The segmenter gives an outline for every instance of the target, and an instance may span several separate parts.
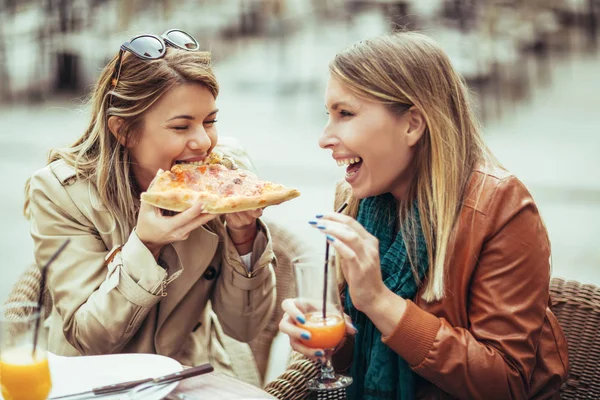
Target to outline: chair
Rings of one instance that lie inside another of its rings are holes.
[[[600,399],[600,287],[588,284],[581,284],[575,281],[569,281],[559,278],[553,278],[550,287],[552,303],[552,310],[558,319],[567,339],[569,351],[569,374],[561,389],[561,395],[564,400],[577,399]]]
[[[561,389],[561,397],[565,400],[583,400],[600,399],[600,288],[590,284],[582,284],[576,281],[569,281],[559,278],[552,278],[550,285],[552,304],[551,309],[558,319],[567,339],[569,350],[569,374]],[[306,359],[300,359],[299,354],[285,372],[276,379],[266,385],[265,390],[279,399],[305,399],[308,395],[305,385],[306,381],[317,375],[318,368],[316,364]],[[330,394],[336,397],[324,397],[320,396],[317,398],[344,398],[340,392]]]
[[[264,383],[265,375],[268,365],[272,343],[279,330],[279,323],[283,316],[283,311],[281,305],[284,299],[296,297],[296,281],[292,261],[296,257],[306,251],[301,245],[301,241],[288,230],[282,226],[270,220],[265,220],[271,233],[273,249],[276,257],[275,262],[276,286],[277,295],[275,309],[271,318],[265,329],[259,335],[259,336],[249,343],[255,359],[262,382]]]

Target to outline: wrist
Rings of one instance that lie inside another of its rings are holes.
[[[406,308],[406,300],[396,294],[386,287],[385,287],[371,304],[368,309],[364,311],[367,316],[376,326],[383,336],[389,335],[394,331],[405,312]]]
[[[244,234],[236,235],[229,234],[232,241],[235,246],[239,246],[248,245],[253,243],[256,237],[258,232],[256,228],[252,231],[248,230],[248,232]]]
[[[230,237],[236,245],[240,243],[247,242],[251,240],[253,241],[256,236],[258,232],[258,228],[256,222],[255,223],[242,227],[238,228],[227,225],[227,229]]]
[[[162,245],[161,245],[150,240],[146,239],[142,235],[141,237],[139,233],[136,229],[136,234],[141,243],[151,252],[153,256],[157,259],[162,248]]]

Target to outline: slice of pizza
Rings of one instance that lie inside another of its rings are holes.
[[[216,214],[230,213],[256,209],[278,204],[300,196],[300,191],[278,184],[261,180],[254,173],[241,169],[231,169],[211,158],[210,162],[201,165],[185,164],[176,164],[168,171],[159,170],[146,192],[142,193],[140,200],[160,208],[179,212],[187,209],[199,202],[204,203],[204,212]]]

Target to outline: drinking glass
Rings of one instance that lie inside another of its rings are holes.
[[[4,400],[46,400],[52,387],[46,349],[46,342],[42,327],[41,313],[36,303],[26,302],[12,302],[0,307],[0,386]],[[33,351],[36,326],[38,324],[36,348],[35,352]]]
[[[332,390],[347,387],[352,383],[353,378],[335,373],[331,361],[331,357],[335,349],[342,341],[346,332],[345,322],[338,289],[335,267],[330,260],[327,270],[327,276],[325,280],[325,273],[324,262],[312,261],[306,259],[296,258],[294,262],[298,291],[298,304],[305,317],[305,323],[298,325],[310,333],[310,340],[301,339],[302,343],[311,348],[324,350],[326,360],[321,366],[321,370],[318,376],[307,383],[309,390]],[[324,304],[324,296],[326,292],[326,301]]]

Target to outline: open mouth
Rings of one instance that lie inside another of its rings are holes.
[[[337,160],[338,165],[341,166],[346,166],[346,178],[350,178],[354,176],[359,170],[362,165],[363,161],[362,158],[358,157],[352,157],[354,158],[349,158],[341,160]]]

